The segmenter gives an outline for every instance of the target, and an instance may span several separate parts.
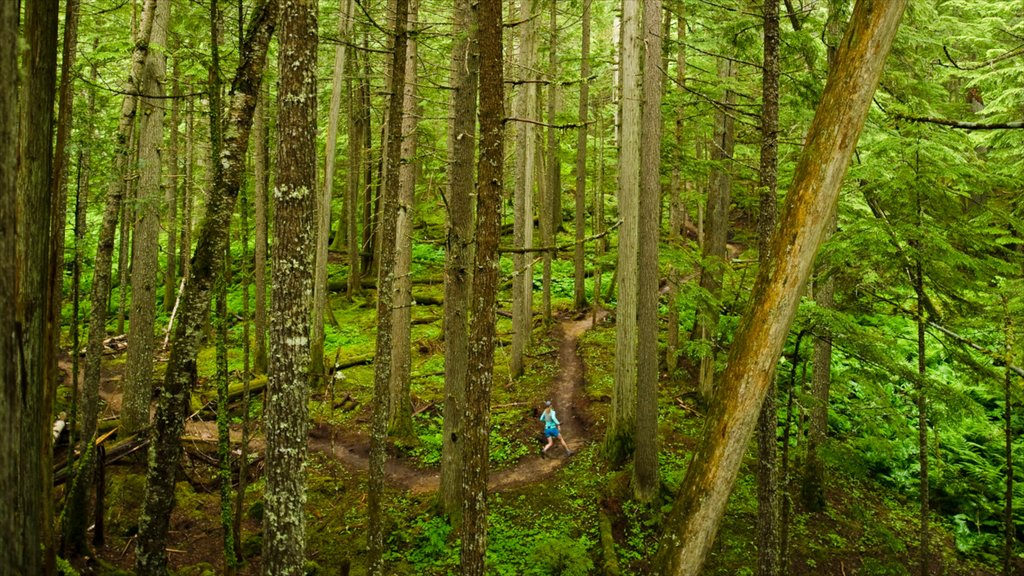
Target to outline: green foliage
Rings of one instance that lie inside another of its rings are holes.
[[[530,566],[524,574],[532,576],[584,576],[590,573],[594,569],[594,565],[587,551],[593,544],[584,538],[577,540],[561,537],[551,537],[537,542],[530,557]]]

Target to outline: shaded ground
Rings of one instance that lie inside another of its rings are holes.
[[[607,315],[603,310],[596,317],[589,315],[581,319],[564,319],[553,328],[558,344],[558,370],[552,383],[550,395],[562,423],[562,432],[571,450],[578,451],[588,441],[578,405],[582,401],[583,364],[578,352],[579,337]],[[348,431],[321,425],[313,430],[309,446],[311,450],[322,452],[341,462],[352,471],[365,472],[369,464],[369,437],[364,433]],[[539,454],[523,457],[512,467],[491,472],[488,483],[490,491],[499,491],[543,480],[566,462],[565,451],[559,446],[551,447],[548,458],[542,458]],[[435,468],[420,468],[405,460],[389,458],[384,468],[389,483],[415,494],[437,491],[439,484],[439,470]]]

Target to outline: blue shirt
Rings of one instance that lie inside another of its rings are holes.
[[[556,416],[555,410],[552,408],[547,408],[541,415],[539,420],[545,423],[545,428],[550,429],[557,428],[560,424],[560,423]]]

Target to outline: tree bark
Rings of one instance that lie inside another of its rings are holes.
[[[476,141],[477,84],[479,72],[479,57],[475,34],[477,23],[477,4],[468,0],[456,0],[453,10],[453,40],[450,79],[452,90],[450,107],[452,120],[448,142],[450,172],[447,197],[448,219],[446,250],[444,310],[445,368],[445,397],[439,497],[442,509],[447,513],[454,528],[461,523],[463,456],[463,416],[466,410],[464,402],[468,359],[468,318],[472,261],[473,223],[472,197],[474,192],[474,164]]]
[[[558,105],[557,2],[551,1],[550,6],[549,31],[549,49],[547,103],[547,170],[546,181],[542,188],[542,205],[540,217],[540,230],[542,246],[550,246],[554,244],[554,237],[561,223],[561,172],[559,142],[556,114]],[[545,322],[551,322],[551,294],[552,252],[546,250],[543,254],[542,273],[542,314]]]
[[[269,97],[269,90],[265,88],[258,94],[253,130],[254,134],[254,234],[255,238],[254,255],[254,289],[255,293],[254,314],[255,347],[254,356],[254,373],[266,375],[268,362],[267,353],[267,298],[266,281],[268,244],[269,180],[269,126],[267,120],[267,101]]]
[[[707,352],[700,358],[698,390],[704,401],[709,402],[714,394],[716,345],[720,312],[720,299],[724,269],[727,265],[727,243],[729,224],[729,207],[731,200],[731,163],[734,147],[734,122],[732,109],[736,102],[736,93],[727,88],[720,106],[716,112],[711,157],[713,164],[708,191],[706,232],[702,248],[703,267],[699,284],[704,291],[706,300],[699,303],[693,337],[706,342]],[[727,85],[735,74],[733,62],[725,58],[718,58],[718,75]]]
[[[134,237],[134,256],[131,271],[131,321],[129,325],[129,344],[126,363],[121,418],[121,430],[130,436],[148,425],[152,393],[154,336],[160,223],[159,218],[159,207],[162,200],[161,181],[161,150],[163,146],[163,116],[167,37],[170,21],[170,0],[157,0],[149,40],[150,49],[147,53],[140,84],[142,117],[139,132],[139,172],[138,201],[135,214]]]
[[[638,237],[641,151],[640,140],[641,113],[640,106],[641,19],[640,4],[629,0],[623,0],[621,75],[622,80],[621,115],[618,183],[620,228],[617,267],[619,297],[616,312],[615,377],[611,415],[605,442],[606,459],[614,466],[620,466],[633,454],[636,422],[637,384],[637,263],[639,255]]]
[[[278,132],[277,152],[278,170],[274,193],[273,268],[270,320],[270,340],[267,400],[265,416],[267,468],[266,513],[264,517],[263,574],[269,575],[302,575],[305,556],[305,458],[307,443],[309,323],[308,310],[312,295],[312,255],[314,232],[312,224],[316,190],[316,108],[317,0],[281,0],[279,45]]]
[[[6,463],[22,463],[22,445],[13,439],[20,439],[20,426],[23,415],[22,404],[22,389],[8,384],[17,381],[19,369],[17,350],[18,340],[15,334],[17,286],[16,241],[17,211],[17,156],[9,151],[17,150],[17,89],[0,90],[0,149],[5,150],[0,155],[0,379],[4,383],[0,390],[0,434],[9,440],[0,443],[0,460]],[[35,565],[24,546],[25,516],[16,512],[20,509],[19,488],[22,484],[21,466],[8,464],[0,467],[0,538],[6,544],[0,547],[0,564],[18,574]],[[19,76],[17,54],[20,10],[15,2],[0,2],[0,77],[9,87]]]
[[[515,97],[514,110],[515,117],[527,120],[516,125],[516,150],[515,185],[513,198],[514,224],[514,246],[518,248],[529,248],[533,246],[533,195],[536,184],[536,157],[537,87],[535,75],[537,44],[537,33],[536,16],[539,4],[538,0],[522,0],[520,8],[520,36],[517,60],[521,82]],[[533,258],[527,254],[518,254],[513,257],[513,330],[510,365],[510,377],[516,378],[522,375],[524,367],[523,357],[530,344],[532,332]]]
[[[142,28],[136,38],[128,80],[125,91],[129,93],[123,97],[113,161],[113,169],[106,197],[93,270],[90,314],[81,408],[81,420],[82,440],[87,443],[93,442],[97,427],[99,403],[99,387],[103,342],[108,311],[108,298],[110,291],[115,234],[126,188],[125,180],[128,164],[129,143],[132,138],[137,103],[134,95],[139,89],[139,82],[148,50],[148,42],[155,10],[155,0],[148,0],[143,11]],[[95,454],[86,450],[75,474],[80,484],[74,490],[84,490],[93,476],[95,468]],[[80,506],[86,495],[75,492],[69,502],[71,506]]]
[[[177,270],[178,250],[177,242],[178,218],[177,206],[178,200],[178,189],[180,182],[179,167],[179,133],[181,88],[179,80],[180,76],[177,58],[172,68],[172,90],[170,135],[168,149],[168,168],[165,201],[166,216],[164,225],[167,231],[166,240],[166,264],[164,272],[164,311],[169,314],[174,310],[177,283],[176,274]]]
[[[495,308],[498,283],[498,251],[504,163],[504,76],[502,64],[502,17],[500,0],[481,0],[478,5],[479,23],[475,35],[480,51],[480,77],[488,79],[480,85],[480,154],[478,166],[477,203],[478,224],[475,271],[473,275],[473,291],[469,353],[469,365],[466,384],[465,441],[461,539],[461,563],[463,576],[483,576],[485,572],[485,555],[487,544],[487,495],[490,395],[493,378],[495,335]]]
[[[417,80],[417,45],[415,29],[408,37],[404,70],[405,77],[402,103],[403,111],[401,129],[400,161],[397,175],[399,190],[395,240],[395,284],[393,308],[393,350],[388,423],[388,433],[400,439],[411,440],[414,436],[410,391],[411,377],[411,308],[413,304],[411,271],[412,259],[412,221],[415,210],[417,127],[418,122],[416,86]],[[415,27],[419,8],[419,0],[409,0],[409,19],[411,27]]]
[[[196,379],[196,361],[203,323],[210,306],[213,279],[220,271],[228,241],[228,226],[240,185],[253,114],[266,60],[267,47],[278,17],[277,0],[265,0],[254,13],[232,86],[228,129],[214,188],[209,196],[190,275],[181,298],[179,317],[170,346],[170,356],[162,385],[158,390],[158,399],[150,445],[147,472],[147,485],[137,542],[135,570],[140,576],[167,574],[166,541],[174,501],[175,471],[182,452],[180,441],[189,404],[189,396]]]
[[[4,385],[0,398],[0,425],[7,436],[4,442],[5,470],[0,477],[5,492],[0,499],[2,535],[5,539],[0,565],[14,573],[53,574],[54,552],[50,503],[50,421],[53,393],[44,379],[53,369],[50,364],[55,361],[48,346],[47,336],[52,308],[46,288],[50,269],[50,246],[53,109],[55,97],[58,2],[38,2],[26,5],[21,74],[17,63],[19,5],[0,7],[0,77],[8,84],[0,101],[0,141],[4,150],[0,164],[0,228],[4,245],[3,303],[0,307],[3,335],[0,341],[5,358],[0,361]]]
[[[825,227],[837,201],[839,188],[864,122],[887,55],[906,4],[903,0],[859,0],[813,121],[794,174],[794,180],[781,216],[779,229],[773,236],[771,252],[778,255],[774,266],[759,269],[750,307],[744,314],[732,348],[728,364],[706,420],[704,432],[665,527],[653,565],[656,573],[670,575],[699,574],[718,528],[778,358],[793,319]]]
[[[347,80],[348,106],[348,123],[349,129],[348,140],[349,166],[346,195],[347,211],[346,209],[347,245],[349,271],[347,289],[347,295],[351,298],[359,291],[361,276],[358,229],[360,188],[363,171],[363,129],[361,103],[362,105],[362,81],[354,92],[352,89],[352,72]],[[354,53],[348,63],[350,70],[354,71],[359,67]]]
[[[405,74],[403,72],[406,62],[408,34],[409,0],[397,0],[395,6],[394,45],[390,76],[387,146],[385,157],[387,167],[380,212],[381,237],[378,266],[377,329],[374,371],[374,403],[371,421],[370,464],[368,488],[368,575],[381,576],[385,575],[384,557],[384,525],[383,516],[385,449],[389,409],[389,387],[391,380],[393,349],[393,312],[395,277],[395,242],[398,213],[399,181],[399,169],[401,154]]]
[[[768,267],[772,263],[771,237],[776,225],[779,94],[779,39],[779,0],[765,0],[763,7],[763,35],[764,39],[763,58],[760,169],[758,232],[759,266]],[[758,481],[757,560],[757,576],[775,576],[780,573],[779,522],[779,494],[777,444],[778,422],[774,371],[757,421],[758,451],[757,477]]]
[[[685,156],[683,152],[683,120],[685,113],[685,107],[680,105],[674,109],[674,128],[673,132],[676,146],[669,190],[670,197],[669,238],[670,245],[676,248],[680,247],[682,226],[684,218],[681,197],[683,185],[681,169]],[[678,365],[680,342],[680,313],[681,305],[679,295],[681,273],[673,262],[670,271],[670,280],[668,296],[668,321],[665,355],[667,370],[670,375],[675,371]],[[677,27],[676,83],[681,89],[686,87],[686,23],[683,4],[680,2]]]
[[[662,125],[661,107],[662,91],[660,56],[662,51],[661,28],[662,7],[661,0],[643,0],[643,34],[644,54],[640,157],[640,183],[638,209],[637,347],[636,352],[637,378],[637,399],[636,450],[634,460],[634,493],[639,501],[647,503],[654,500],[660,488],[658,469],[658,411],[657,400],[659,373],[658,348],[658,309],[659,289],[658,250],[660,227],[661,184],[660,179]]]
[[[575,210],[575,234],[576,244],[574,248],[574,307],[579,310],[586,306],[585,279],[585,244],[586,184],[587,180],[586,167],[587,151],[590,62],[590,29],[591,21],[590,2],[585,2],[582,9],[581,36],[581,56],[580,75],[581,79],[578,117],[576,167],[576,187],[574,192]],[[592,229],[596,230],[592,223]]]
[[[334,66],[328,124],[325,146],[325,166],[322,192],[317,195],[316,212],[316,251],[314,268],[310,363],[309,370],[314,388],[321,386],[325,375],[324,354],[324,343],[325,337],[324,316],[325,308],[328,304],[327,291],[328,237],[330,233],[331,211],[336,165],[338,126],[340,115],[343,79],[346,69],[347,48],[345,43],[350,39],[351,20],[349,16],[350,2],[346,1],[341,3],[338,31],[340,41],[335,48]]]

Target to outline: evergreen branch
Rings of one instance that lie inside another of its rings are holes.
[[[948,119],[929,117],[917,117],[895,112],[893,115],[897,120],[905,120],[917,123],[928,123],[946,126],[958,129],[971,130],[993,130],[1016,129],[1024,129],[1024,121],[1005,122],[988,124],[973,122],[966,122]]]
[[[950,53],[948,46],[943,45],[943,52],[953,67],[959,70],[977,70],[1020,55],[1024,54],[1024,46],[1019,46],[1000,55],[985,61],[968,65],[959,65]]]

